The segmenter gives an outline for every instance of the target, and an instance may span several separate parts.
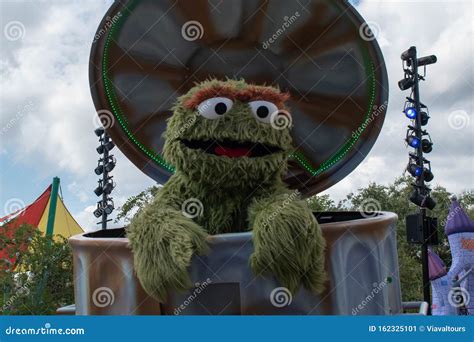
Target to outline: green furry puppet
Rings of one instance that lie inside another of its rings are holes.
[[[220,81],[212,80],[201,83],[179,98],[167,126],[165,134],[164,157],[177,169],[150,205],[140,212],[129,227],[128,234],[134,255],[135,270],[144,289],[160,301],[165,301],[168,290],[184,291],[192,286],[187,269],[190,265],[193,254],[205,254],[208,250],[206,235],[253,230],[254,252],[249,262],[255,275],[275,275],[285,287],[294,293],[302,285],[314,293],[322,292],[324,280],[324,242],[318,223],[304,200],[298,198],[298,192],[287,189],[282,180],[287,167],[287,158],[292,148],[290,128],[291,119],[283,104],[289,96],[274,88],[247,84],[243,81]]]

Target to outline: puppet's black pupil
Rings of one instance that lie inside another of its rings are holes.
[[[264,106],[259,106],[256,113],[258,117],[263,118],[267,117],[269,113],[269,111],[268,107]]]
[[[226,113],[227,109],[227,105],[225,103],[221,102],[215,105],[215,111],[218,115],[222,115]]]

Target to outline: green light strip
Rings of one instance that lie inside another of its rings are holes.
[[[102,63],[102,75],[106,93],[109,103],[112,108],[112,112],[129,138],[140,148],[145,154],[159,165],[169,171],[174,172],[174,167],[166,162],[160,155],[150,150],[141,143],[130,130],[127,125],[128,123],[119,106],[117,100],[113,85],[107,74],[108,66],[109,45],[116,31],[121,26],[117,24],[123,20],[119,20],[112,25],[112,26],[107,37],[104,48],[104,53]],[[122,19],[125,16],[121,16]]]
[[[150,158],[160,166],[171,172],[175,172],[175,168],[164,160],[162,156],[144,146],[135,136],[128,127],[128,122],[126,118],[123,114],[118,103],[113,85],[107,74],[108,64],[109,46],[115,33],[127,15],[122,15],[119,20],[115,21],[110,29],[105,42],[102,64],[102,75],[107,97],[113,113],[122,128],[132,142]],[[311,164],[305,157],[302,152],[298,151],[290,154],[289,157],[295,160],[306,170],[313,176],[317,176],[330,168],[342,159],[350,150],[355,144],[368,125],[372,109],[375,103],[375,72],[373,64],[369,59],[365,50],[364,59],[366,63],[365,67],[371,69],[367,75],[369,78],[368,86],[371,96],[369,105],[363,123],[359,126],[363,129],[357,131],[337,152],[324,162],[316,169]],[[133,8],[136,2],[129,6],[128,13]]]

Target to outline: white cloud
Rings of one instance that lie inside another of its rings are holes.
[[[445,2],[433,1],[361,1],[358,10],[365,19],[376,24],[383,42],[381,47],[388,70],[390,95],[388,111],[382,131],[374,147],[367,158],[346,178],[331,188],[325,191],[338,200],[342,199],[348,192],[356,190],[372,181],[386,184],[402,174],[408,159],[408,151],[403,140],[405,135],[408,121],[401,112],[405,97],[410,94],[398,90],[397,81],[403,77],[400,54],[412,45],[416,45],[420,55],[437,54],[438,63],[428,66],[427,81],[420,84],[422,101],[429,107],[431,118],[426,128],[434,141],[433,152],[425,157],[431,160],[435,178],[432,185],[440,184],[446,187],[449,191],[456,192],[474,188],[473,163],[474,138],[472,109],[473,91],[473,56],[472,1]],[[449,114],[455,110],[462,110],[468,115],[470,124],[459,130],[452,129],[448,123]]]
[[[94,231],[98,229],[98,225],[96,224],[98,220],[98,219],[94,217],[93,212],[95,210],[95,206],[88,206],[83,209],[83,210],[76,213],[73,213],[73,216],[80,225],[85,231]]]
[[[96,28],[112,1],[82,1],[38,2],[31,4],[10,2],[2,3],[2,27],[11,20],[19,20],[24,24],[26,32],[22,40],[8,41],[1,37],[0,80],[0,130],[15,118],[15,123],[0,138],[2,145],[0,152],[3,156],[6,150],[14,152],[16,167],[33,164],[40,174],[63,173],[74,179],[67,188],[77,202],[75,206],[76,217],[83,227],[95,227],[96,220],[92,214],[94,207],[83,205],[95,201],[93,193],[97,178],[93,171],[98,157],[94,150],[98,141],[93,132],[93,118],[95,111],[89,91],[88,76],[89,50]],[[387,183],[402,173],[407,161],[407,150],[403,141],[407,121],[401,113],[405,94],[398,90],[396,83],[402,76],[400,53],[411,45],[416,45],[422,55],[437,54],[439,62],[429,68],[428,81],[422,85],[422,99],[430,108],[432,118],[428,127],[435,143],[431,158],[435,180],[453,192],[473,187],[472,82],[472,3],[468,1],[457,2],[401,1],[361,1],[358,9],[366,20],[376,23],[380,30],[379,39],[388,69],[390,85],[389,109],[381,135],[368,157],[352,174],[327,191],[338,199],[371,181]],[[135,194],[154,183],[116,149],[117,165],[113,173],[118,186],[114,193],[117,207],[130,195]],[[452,130],[448,124],[448,114],[455,110],[463,110],[470,116],[470,125],[461,130]],[[19,117],[18,112],[30,102],[34,105]]]
[[[22,22],[26,31],[23,40],[9,41],[2,35],[2,54],[0,60],[1,87],[0,98],[0,107],[1,127],[9,128],[0,136],[3,150],[15,151],[9,156],[14,159],[15,167],[35,165],[35,169],[46,178],[51,174],[69,174],[74,180],[65,188],[72,196],[66,195],[69,205],[84,208],[76,214],[76,218],[83,227],[94,229],[96,220],[92,214],[95,206],[84,206],[80,203],[93,203],[97,200],[93,192],[98,177],[93,173],[98,157],[95,151],[98,141],[93,132],[95,127],[93,119],[96,115],[89,89],[88,73],[90,48],[96,28],[112,1],[51,2],[35,3],[31,6],[12,3],[2,4],[2,29],[10,20],[18,20]],[[113,174],[118,186],[113,192],[117,207],[128,197],[155,183],[130,163],[116,147],[113,151],[118,160]],[[20,110],[30,104],[27,110]]]

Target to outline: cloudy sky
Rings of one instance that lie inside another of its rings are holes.
[[[78,222],[89,231],[95,228],[93,212],[96,198],[92,191],[98,178],[93,172],[97,159],[95,149],[97,141],[93,133],[95,110],[89,93],[88,68],[90,47],[98,24],[112,2],[111,0],[1,0],[0,62],[0,217],[19,204],[29,204],[50,184],[52,177],[59,176],[65,202]],[[352,174],[325,192],[337,200],[371,181],[387,183],[403,173],[407,158],[407,150],[403,141],[407,122],[401,111],[405,94],[398,90],[396,83],[402,76],[400,53],[411,45],[416,45],[422,55],[437,54],[438,63],[429,67],[428,82],[422,84],[422,101],[430,107],[431,117],[429,131],[435,144],[430,158],[435,176],[434,184],[442,184],[452,193],[474,188],[473,73],[473,13],[471,1],[362,1],[353,2],[376,34],[387,64],[390,86],[389,108],[384,126],[378,140],[369,155]],[[154,183],[115,149],[118,164],[113,173],[118,186],[114,192],[115,202],[119,205],[127,198]]]

